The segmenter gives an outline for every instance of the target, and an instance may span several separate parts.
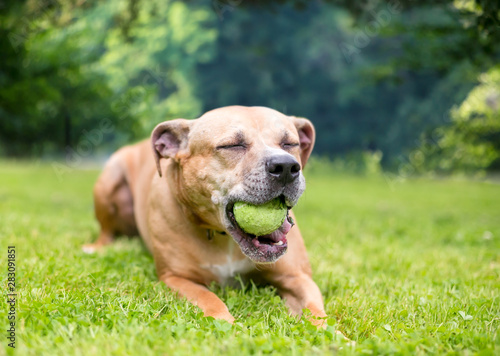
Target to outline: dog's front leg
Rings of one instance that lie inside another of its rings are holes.
[[[317,285],[307,273],[301,273],[297,275],[285,276],[274,283],[280,294],[284,299],[292,314],[297,315],[301,315],[303,309],[307,309],[311,312],[312,316],[309,320],[313,325],[326,329],[327,325],[327,316],[324,309],[323,299],[320,291]],[[341,335],[342,338],[349,341],[343,334],[343,333],[337,330],[336,334]]]
[[[273,283],[278,289],[279,294],[283,297],[292,314],[297,315],[301,315],[303,309],[307,309],[311,312],[312,316],[309,320],[314,325],[325,328],[327,324],[326,318],[327,316],[324,310],[322,295],[318,287],[311,277],[305,273],[302,273],[297,275],[290,275],[284,276]]]
[[[229,323],[233,323],[235,319],[230,313],[226,305],[213,293],[208,290],[205,286],[184,278],[170,275],[161,278],[162,281],[171,289],[177,292],[181,296],[187,298],[192,303],[200,308],[203,312],[205,316],[210,316],[216,319],[222,319],[228,321]]]

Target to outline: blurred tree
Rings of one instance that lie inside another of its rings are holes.
[[[202,104],[195,92],[199,85],[196,66],[211,59],[214,53],[214,42],[217,36],[217,31],[208,25],[217,18],[210,8],[190,8],[181,1],[167,1],[155,0],[142,3],[136,10],[135,20],[127,26],[127,36],[120,27],[111,28],[106,35],[105,44],[105,52],[100,61],[101,67],[114,94],[112,104],[114,115],[119,119],[132,123],[126,127],[135,139],[147,136],[158,122],[179,117],[194,118],[200,114]],[[127,1],[112,0],[101,6],[111,9],[117,14],[125,12]]]
[[[10,11],[4,12],[2,16],[7,42],[1,43],[6,55],[5,65],[0,69],[2,81],[0,92],[0,136],[3,150],[10,155],[20,155],[41,154],[44,149],[64,151],[64,148],[77,143],[76,133],[97,126],[98,120],[110,114],[108,102],[112,93],[107,87],[101,74],[91,66],[99,59],[102,49],[98,44],[103,38],[106,28],[103,24],[93,20],[77,21],[87,9],[76,7],[71,1],[49,2],[29,2],[10,5]]]
[[[386,164],[414,146],[422,130],[427,127],[441,125],[450,107],[463,99],[473,84],[478,69],[468,61],[460,61],[448,58],[446,71],[439,67],[412,68],[404,63],[406,59],[403,47],[416,40],[395,31],[410,18],[416,24],[429,22],[437,26],[450,26],[454,30],[432,41],[420,40],[416,46],[425,54],[440,42],[448,43],[456,37],[461,40],[461,24],[439,8],[425,8],[410,14],[393,13],[387,6],[370,12],[379,29],[373,34],[370,27],[359,27],[344,9],[315,4],[298,11],[291,6],[283,5],[278,16],[266,7],[246,7],[244,12],[237,8],[225,11],[223,20],[218,23],[217,55],[212,61],[200,67],[199,74],[202,84],[199,89],[205,110],[220,106],[233,104],[270,106],[290,114],[306,116],[313,120],[319,132],[315,152],[331,155],[344,155],[353,150],[383,150]]]
[[[362,23],[366,23],[373,20],[373,13],[388,6],[403,12],[409,12],[415,9],[434,7],[434,6],[447,11],[459,17],[465,27],[478,34],[477,37],[483,37],[483,40],[491,44],[498,43],[500,39],[500,23],[499,19],[500,15],[500,2],[496,0],[422,0],[418,1],[410,0],[361,0],[357,1],[343,0],[321,0],[313,3],[323,3],[332,5],[347,10],[357,19]],[[276,12],[283,4],[288,4],[299,10],[305,9],[314,2],[303,0],[215,0],[216,7],[220,13],[224,14],[238,6],[249,7],[270,8]],[[432,24],[427,24],[426,28],[433,28]]]
[[[349,100],[342,103],[351,109],[346,113],[332,106],[328,112],[343,117],[337,126],[323,122],[311,111],[308,115],[319,120],[320,132],[330,133],[319,138],[319,151],[338,153],[365,148],[379,148],[383,150],[385,162],[392,162],[396,167],[400,162],[409,160],[409,151],[421,142],[417,139],[420,132],[434,128],[451,126],[450,130],[456,129],[456,119],[450,122],[448,112],[450,107],[461,102],[477,81],[478,74],[487,70],[500,61],[500,2],[496,0],[441,0],[437,1],[387,0],[368,0],[358,1],[336,0],[323,1],[348,11],[354,21],[345,26],[346,17],[342,17],[344,24],[323,8],[320,15],[307,25],[310,29],[321,15],[331,20],[310,36],[303,49],[315,42],[330,43],[325,38],[329,38],[340,44],[337,49],[351,66],[345,69],[354,73],[351,78],[362,84],[357,88],[337,79],[339,97]],[[247,7],[273,8],[277,12],[277,5],[287,4],[304,11],[311,8],[311,2],[299,0],[286,0],[276,1],[250,0],[241,3]],[[325,60],[321,71],[327,76],[335,61]],[[473,142],[484,148],[482,144],[491,145],[478,136]],[[340,25],[340,31],[333,30],[333,23]],[[328,46],[323,46],[323,52],[331,50]],[[488,166],[492,168],[499,166],[494,163]],[[337,146],[344,141],[344,146]]]
[[[480,84],[472,90],[462,104],[452,109],[451,114],[452,121],[451,125],[440,127],[422,136],[421,145],[412,155],[414,164],[420,171],[457,172],[474,173],[485,169],[500,168],[500,67],[498,65],[480,76]]]
[[[444,1],[381,0],[352,2],[345,0],[305,1],[217,0],[163,1],[114,0],[104,1],[45,0],[45,2],[7,0],[0,14],[2,60],[0,64],[0,150],[11,155],[22,155],[61,152],[84,141],[87,132],[98,127],[108,117],[114,129],[105,135],[115,146],[147,135],[157,122],[174,117],[194,118],[204,111],[224,105],[266,105],[290,114],[306,116],[313,120],[318,130],[316,152],[333,156],[346,155],[354,151],[382,151],[384,164],[396,163],[417,145],[422,131],[451,124],[447,114],[450,107],[460,104],[477,82],[477,76],[498,62],[500,43],[498,32],[498,3],[484,0]]]
[[[86,2],[83,6],[69,0],[50,3],[8,3],[1,16],[3,36],[1,45],[6,54],[0,68],[0,136],[1,148],[7,155],[26,155],[55,152],[72,153],[79,142],[85,139],[89,130],[99,129],[104,119],[113,122],[113,133],[106,129],[108,135],[121,138],[121,143],[146,136],[157,122],[177,116],[193,117],[199,114],[201,104],[193,94],[196,85],[195,65],[211,57],[210,43],[214,41],[216,32],[203,26],[206,20],[215,15],[210,9],[192,10],[180,1],[150,1],[137,8],[134,1],[117,0]]]

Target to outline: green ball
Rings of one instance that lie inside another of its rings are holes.
[[[241,229],[247,233],[258,236],[262,236],[273,232],[279,228],[283,223],[287,214],[287,206],[278,198],[261,205],[255,205],[244,202],[235,202],[233,209],[234,216]]]

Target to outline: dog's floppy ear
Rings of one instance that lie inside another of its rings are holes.
[[[308,119],[296,117],[291,117],[298,132],[300,145],[300,155],[302,170],[306,164],[314,146],[315,140],[315,130],[313,124]]]
[[[176,120],[166,121],[157,125],[151,135],[152,146],[158,172],[161,178],[162,175],[160,163],[160,158],[174,158],[179,150],[187,146],[187,140],[191,125],[191,121],[184,119],[174,119]]]

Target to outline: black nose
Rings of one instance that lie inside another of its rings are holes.
[[[285,155],[280,155],[269,158],[266,164],[266,169],[269,175],[274,179],[280,182],[285,185],[292,182],[299,176],[300,172],[300,166],[298,162],[291,156]]]

